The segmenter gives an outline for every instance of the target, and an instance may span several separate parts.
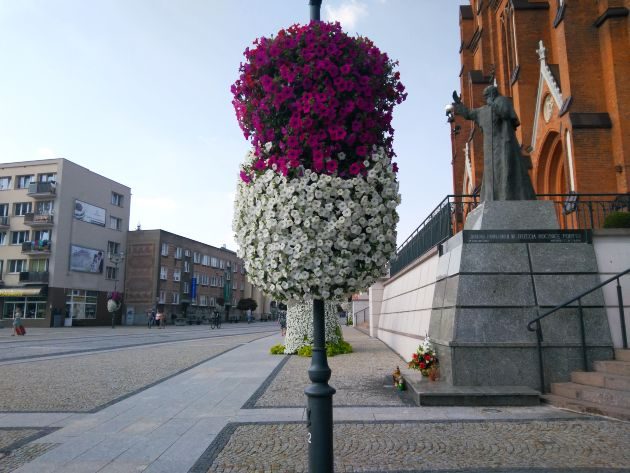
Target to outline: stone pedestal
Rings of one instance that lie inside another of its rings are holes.
[[[541,201],[484,202],[468,216],[464,231],[444,243],[440,257],[429,332],[438,353],[442,378],[452,386],[526,386],[539,389],[538,359],[535,333],[527,330],[527,323],[541,314],[591,288],[599,283],[594,251],[591,243],[530,243],[464,242],[464,232],[479,230],[559,230],[553,203]],[[544,338],[544,365],[546,382],[568,381],[571,371],[581,369],[581,359],[579,320],[575,306],[549,316],[542,323]],[[613,352],[602,292],[598,290],[583,299],[589,365],[596,360],[612,358]]]

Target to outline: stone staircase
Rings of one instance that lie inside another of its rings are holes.
[[[595,372],[573,372],[571,376],[571,382],[561,383],[552,383],[551,388],[551,394],[543,395],[542,400],[555,406],[584,413],[602,415],[614,418],[630,421],[630,349],[623,350],[615,349],[615,360],[605,361],[596,361],[594,364]]]

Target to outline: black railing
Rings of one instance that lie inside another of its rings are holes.
[[[617,293],[622,343],[624,349],[628,349],[628,343],[626,329],[622,290],[620,283],[620,278],[627,274],[630,274],[630,268],[629,268],[571,299],[562,304],[555,307],[529,322],[527,326],[529,331],[536,332],[540,379],[540,386],[541,392],[545,392],[544,364],[542,347],[543,335],[540,320],[556,312],[561,309],[566,308],[577,302],[580,332],[580,341],[582,356],[582,365],[583,371],[588,371],[588,364],[585,329],[582,299],[589,294],[614,281],[617,281]]]
[[[390,261],[390,277],[395,275],[432,248],[446,240],[461,230],[467,214],[478,205],[478,195],[448,195],[412,233],[398,248],[396,254]],[[579,194],[572,193],[568,194],[537,194],[538,200],[549,200],[554,202],[560,227],[564,229],[593,229],[602,227],[605,219],[611,212],[630,209],[630,194]]]

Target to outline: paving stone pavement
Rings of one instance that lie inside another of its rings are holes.
[[[403,360],[379,340],[370,338],[356,330],[343,327],[344,339],[352,345],[353,353],[327,358],[332,372],[330,383],[337,391],[333,398],[334,406],[400,406],[413,404],[409,396],[401,396],[389,382],[392,373],[397,365],[406,370]],[[255,400],[254,407],[304,407],[305,403],[304,387],[311,383],[308,377],[308,368],[312,359],[298,356],[291,356],[259,398]]]
[[[335,472],[460,471],[487,471],[525,469],[544,471],[573,471],[586,468],[596,471],[628,471],[630,467],[630,430],[626,423],[603,420],[565,420],[557,421],[383,422],[343,422],[334,424]],[[223,448],[215,450],[208,472],[225,473],[273,472],[284,473],[299,473],[307,471],[307,445],[304,440],[306,430],[303,424],[291,423],[234,424],[226,428]]]
[[[269,347],[282,341],[278,335],[237,343],[217,356],[106,405],[93,412],[23,413],[0,412],[0,442],[3,428],[55,429],[50,433],[26,444],[14,443],[10,449],[16,463],[10,464],[15,473],[114,473],[299,472],[306,471],[306,439],[304,387],[309,383],[306,377],[307,359],[269,355]],[[390,372],[403,361],[382,344],[351,328],[344,328],[345,337],[356,347],[356,353],[329,359],[333,370],[333,384],[338,390],[334,417],[336,472],[510,473],[541,472],[630,472],[630,423],[576,414],[546,406],[510,408],[434,407],[413,407],[393,389],[383,387]],[[186,358],[198,350],[193,341],[178,345],[177,357]],[[100,355],[79,355],[98,365]],[[136,362],[135,369],[140,372],[148,370],[144,364]],[[121,357],[134,350],[120,350]]]
[[[49,443],[31,443],[36,439],[50,433],[52,429],[30,428],[0,428],[0,473],[7,473],[15,470],[20,466],[29,462],[52,448],[57,444]]]

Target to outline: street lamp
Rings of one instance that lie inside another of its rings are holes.
[[[117,293],[118,269],[119,264],[123,262],[125,257],[124,252],[120,252],[116,253],[110,251],[108,254],[108,258],[115,268],[114,281],[114,293]],[[115,315],[117,310],[111,312],[112,316],[112,320],[111,321],[112,325],[112,329],[115,328]]]

